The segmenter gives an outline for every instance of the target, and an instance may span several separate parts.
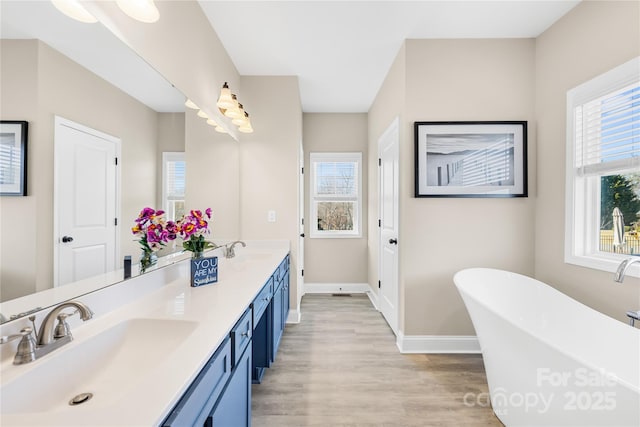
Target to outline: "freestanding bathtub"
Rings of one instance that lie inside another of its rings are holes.
[[[469,395],[465,396],[465,404],[491,404],[496,415],[507,426],[608,426],[640,426],[640,330],[602,314],[574,300],[540,281],[519,274],[493,269],[476,268],[460,271],[453,278],[473,322],[482,351],[489,388],[489,400]],[[621,311],[637,307],[620,307]]]

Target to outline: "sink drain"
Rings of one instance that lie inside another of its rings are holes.
[[[69,405],[74,406],[79,405],[88,401],[93,397],[93,393],[81,393],[71,399],[70,398]]]

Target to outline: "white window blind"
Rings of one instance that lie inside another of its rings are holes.
[[[185,157],[183,152],[163,152],[163,208],[166,213],[166,218],[170,220],[178,220],[184,213],[185,190],[186,184],[186,164]]]
[[[575,164],[577,176],[585,176],[599,174],[605,171],[610,171],[630,169],[640,169],[640,83],[636,82],[623,88],[574,107],[575,139]]]

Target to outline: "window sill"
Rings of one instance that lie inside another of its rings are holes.
[[[613,273],[615,273],[618,267],[623,260],[627,258],[637,256],[635,255],[603,255],[598,256],[594,255],[565,255],[565,263],[602,271]],[[640,264],[636,263],[627,269],[625,276],[640,278]]]

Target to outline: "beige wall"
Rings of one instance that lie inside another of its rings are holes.
[[[213,220],[210,227],[212,233],[210,239],[214,242],[237,239],[240,234],[240,221],[239,214],[240,208],[239,165],[239,145],[227,135],[216,132],[213,127],[207,124],[205,120],[197,116],[195,110],[187,110],[185,116],[186,200],[186,210],[198,209],[203,211],[207,208],[211,208],[213,213]]]
[[[277,77],[243,76],[241,82],[243,99],[248,110],[252,112],[252,124],[255,132],[251,134],[242,134],[240,141],[240,238],[245,239],[285,239],[291,241],[291,309],[298,309],[297,277],[298,265],[298,209],[299,153],[302,136],[302,111],[297,77]],[[276,211],[276,222],[267,222],[267,213],[270,209]]]
[[[539,162],[538,195],[536,207],[535,260],[535,274],[537,278],[556,287],[577,300],[621,321],[626,321],[625,311],[640,307],[640,279],[628,278],[622,285],[614,284],[611,273],[576,266],[564,263],[565,207],[565,190],[566,91],[612,68],[640,55],[640,3],[628,1],[588,1],[580,4],[538,38],[536,44],[536,114],[538,122],[538,156]]]
[[[362,223],[362,238],[333,239],[327,238],[305,238],[305,283],[367,283],[368,278],[367,261],[367,216],[368,208],[367,191],[368,161],[367,114],[363,113],[336,114],[316,113],[304,113],[303,118],[303,135],[305,158],[305,218],[310,219],[310,177],[311,169],[309,161],[309,153],[344,152],[362,152],[363,169],[361,173],[363,178]],[[305,235],[310,236],[309,219],[305,225]]]
[[[122,184],[121,239],[122,255],[140,253],[130,233],[130,225],[142,207],[156,205],[156,155],[157,113],[41,42],[3,40],[0,51],[2,58],[2,119],[29,120],[28,165],[29,197],[13,199],[2,197],[2,253],[1,264],[3,291],[5,283],[19,283],[21,290],[42,290],[53,286],[53,188],[54,116],[57,115],[120,138],[122,142],[121,172]],[[16,291],[1,298],[18,297]],[[18,224],[24,224],[24,230],[16,228]],[[25,266],[13,270],[14,265]]]
[[[27,182],[28,186],[27,197],[0,197],[0,301],[12,299],[36,291],[36,269],[37,269],[35,244],[37,228],[36,217],[38,198],[33,194],[33,189],[36,185],[33,179],[34,173],[30,173]],[[34,40],[7,41],[2,40],[0,44],[0,116],[1,120],[24,120],[29,122],[28,159],[27,171],[33,171],[38,152],[31,147],[38,138],[38,129],[34,126],[38,118],[37,106],[38,102],[37,70],[38,42]]]
[[[378,194],[378,140],[397,116],[402,124],[405,116],[406,92],[406,47],[403,43],[368,113],[368,136],[369,142],[368,181],[368,282],[373,293],[377,294],[378,290],[379,268],[378,258],[379,250],[378,205],[379,201]],[[399,292],[399,312],[404,313],[404,289],[400,285]],[[399,126],[399,141],[404,141],[409,131],[405,126]],[[403,329],[403,321],[401,317],[399,325]],[[402,269],[402,259],[400,258],[399,263]]]
[[[462,301],[452,281],[453,274],[461,269],[476,266],[495,267],[532,275],[534,270],[533,255],[533,235],[535,191],[534,49],[534,41],[530,39],[503,40],[408,40],[405,44],[405,96],[404,115],[400,117],[400,227],[399,246],[400,256],[399,283],[402,298],[400,327],[405,335],[472,335],[474,331]],[[472,198],[414,198],[414,150],[413,121],[434,121],[438,120],[527,120],[529,124],[529,198],[492,199]],[[370,121],[388,124],[391,118],[379,119],[377,113],[386,107],[377,99],[370,113]],[[370,134],[370,144],[377,144],[381,131]],[[377,244],[370,238],[370,246]]]

